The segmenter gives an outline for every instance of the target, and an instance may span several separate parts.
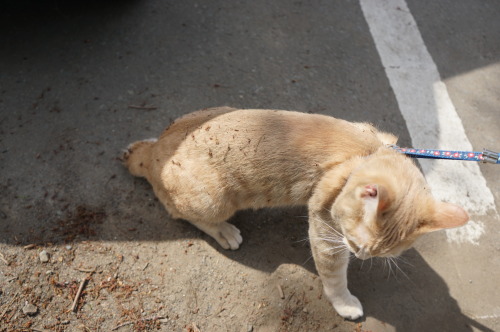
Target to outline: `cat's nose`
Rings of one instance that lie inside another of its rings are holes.
[[[365,248],[360,248],[355,254],[356,257],[360,259],[365,260],[369,258],[371,258],[371,256],[369,252],[370,251]]]

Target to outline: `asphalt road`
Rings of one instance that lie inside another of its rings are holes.
[[[43,228],[43,220],[29,217],[42,212],[50,221],[59,198],[91,205],[106,204],[112,208],[123,197],[120,182],[130,180],[115,158],[129,142],[158,135],[171,120],[185,113],[205,107],[225,105],[244,108],[275,108],[327,114],[348,120],[372,122],[381,129],[398,134],[400,146],[412,146],[412,139],[359,1],[129,1],[93,2],[3,2],[0,6],[0,208],[0,242],[14,246],[13,233],[19,241],[30,236],[28,231]],[[372,279],[351,273],[350,280],[353,293],[363,293],[362,299],[368,310],[364,329],[376,331],[443,331],[500,330],[500,299],[498,295],[500,267],[499,217],[500,205],[500,165],[480,165],[480,169],[497,207],[472,217],[481,227],[476,241],[451,241],[444,232],[433,234],[420,242],[407,258],[414,267],[405,271],[412,282],[367,284]],[[500,1],[461,0],[420,1],[407,0],[407,5],[473,147],[500,150]],[[422,104],[422,121],[428,116]],[[449,192],[450,201],[456,196],[456,192]]]

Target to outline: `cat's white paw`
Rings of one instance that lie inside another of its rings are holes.
[[[345,296],[339,297],[334,298],[332,302],[333,305],[338,314],[347,319],[355,320],[363,316],[363,309],[361,304],[359,300],[354,296],[350,294],[346,294]]]
[[[196,223],[192,222],[195,226],[206,233],[216,240],[224,249],[230,249],[234,250],[238,249],[243,240],[240,234],[240,230],[232,224],[225,222],[208,224],[206,223]]]
[[[224,222],[217,225],[217,231],[212,235],[217,242],[225,249],[229,249],[234,250],[238,249],[243,240],[239,229],[233,225],[226,222]]]

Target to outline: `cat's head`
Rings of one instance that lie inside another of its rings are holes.
[[[466,223],[469,219],[468,215],[462,208],[452,204],[438,201],[434,199],[422,174],[410,158],[382,147],[379,151],[364,160],[359,167],[352,172],[345,186],[333,205],[332,212],[334,218],[339,221],[344,237],[344,241],[347,246],[358,258],[365,259],[375,256],[388,257],[397,256],[403,251],[409,248],[418,237],[426,233],[438,230],[457,227]]]

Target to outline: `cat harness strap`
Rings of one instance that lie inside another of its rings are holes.
[[[500,154],[489,150],[485,149],[481,152],[467,151],[457,151],[443,150],[425,149],[403,148],[396,145],[387,145],[391,148],[410,157],[415,158],[438,159],[458,160],[484,162],[485,163],[500,164]]]

